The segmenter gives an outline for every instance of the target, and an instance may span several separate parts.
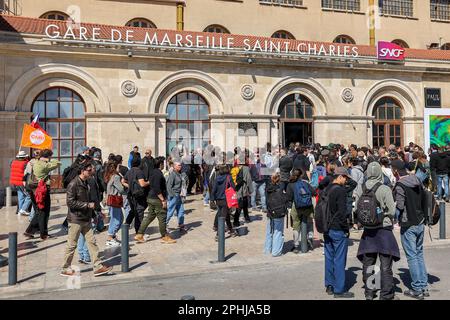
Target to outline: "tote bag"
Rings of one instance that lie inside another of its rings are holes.
[[[229,182],[229,177],[231,176],[227,176],[226,187],[225,194],[226,196],[226,200],[228,208],[238,208],[239,206],[238,202],[237,195],[236,191],[234,190]]]

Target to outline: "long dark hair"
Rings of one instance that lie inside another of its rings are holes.
[[[116,162],[109,162],[107,165],[105,172],[104,177],[105,182],[108,183],[110,179],[113,175],[117,173],[117,169],[118,165]]]

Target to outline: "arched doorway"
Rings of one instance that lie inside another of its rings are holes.
[[[54,87],[46,90],[40,93],[34,100],[32,110],[34,116],[39,114],[39,122],[42,127],[53,138],[53,157],[62,162],[61,167],[52,173],[52,188],[62,188],[62,181],[61,176],[65,168],[71,165],[74,161],[77,155],[81,152],[81,148],[86,145],[86,131],[85,108],[85,103],[81,97],[73,90],[62,87]]]
[[[282,141],[284,142],[284,146],[288,146],[291,143],[299,142],[304,145],[313,143],[313,106],[309,99],[303,95],[297,93],[289,95],[283,99],[279,106],[278,113],[280,117],[280,127],[282,135]]]
[[[210,131],[209,106],[204,98],[196,93],[189,91],[184,91],[172,97],[167,107],[166,136],[166,150],[167,154],[171,154],[176,147],[181,152],[188,152],[199,149],[204,149],[210,142]]]
[[[389,146],[389,145],[393,144],[397,146],[401,146],[403,141],[403,136],[402,109],[399,103],[395,99],[388,97],[384,97],[377,101],[374,108],[373,115],[375,117],[373,127],[373,147]]]

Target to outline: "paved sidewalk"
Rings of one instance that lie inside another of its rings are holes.
[[[157,221],[153,222],[147,232],[152,236],[146,244],[137,244],[133,241],[134,229],[130,229],[130,273],[122,273],[120,265],[120,247],[112,248],[105,248],[106,232],[96,235],[101,254],[107,263],[114,266],[113,274],[94,278],[91,266],[79,265],[81,269],[81,287],[93,286],[100,284],[135,281],[138,277],[169,277],[173,275],[184,275],[233,269],[244,266],[273,264],[280,265],[300,264],[306,262],[323,260],[323,251],[320,247],[307,254],[296,255],[289,251],[292,246],[292,229],[285,229],[285,254],[281,257],[275,258],[263,255],[266,216],[260,212],[251,212],[253,221],[248,225],[249,232],[246,236],[226,239],[226,251],[227,263],[217,263],[217,242],[215,242],[212,227],[215,214],[209,207],[204,207],[200,196],[192,196],[185,206],[187,210],[185,222],[189,230],[187,234],[180,234],[176,229],[170,233],[177,241],[176,245],[161,244]],[[8,232],[18,232],[18,285],[8,287],[8,267],[0,267],[0,298],[19,296],[41,291],[68,290],[69,280],[59,275],[64,253],[67,237],[61,230],[61,224],[66,216],[67,208],[63,206],[56,206],[52,208],[49,224],[49,233],[55,237],[43,242],[39,239],[27,240],[22,235],[28,224],[28,218],[15,215],[15,208],[0,209],[1,224],[0,229],[0,253],[7,257],[8,251]],[[450,240],[437,240],[439,236],[439,227],[437,226],[431,231],[433,242],[427,234],[425,242],[427,246],[450,245]],[[348,256],[356,256],[360,232],[351,234],[351,242]],[[177,223],[174,217],[169,226],[175,228]],[[78,253],[74,257],[74,265],[78,265]],[[447,228],[450,227],[450,218],[447,218]],[[321,246],[317,237],[316,246]],[[395,232],[398,239],[399,232]]]

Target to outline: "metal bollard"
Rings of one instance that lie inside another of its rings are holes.
[[[439,205],[440,215],[440,222],[439,229],[440,239],[446,239],[446,216],[445,218],[446,212],[446,206],[445,202],[441,202]]]
[[[223,217],[219,217],[218,220],[218,262],[224,262],[225,260],[225,218]]]
[[[124,272],[129,272],[129,225],[127,224],[123,224],[121,228],[122,239],[121,246],[121,271]]]
[[[12,207],[12,191],[11,187],[7,186],[9,187],[6,187],[6,207],[9,208],[7,207]]]
[[[307,219],[303,218],[303,219],[301,223],[301,251],[302,253],[306,253],[308,252],[307,233]]]
[[[11,285],[16,285],[17,283],[17,232],[12,232],[10,233],[9,234],[9,255],[8,259],[9,265],[9,279],[8,284]]]

